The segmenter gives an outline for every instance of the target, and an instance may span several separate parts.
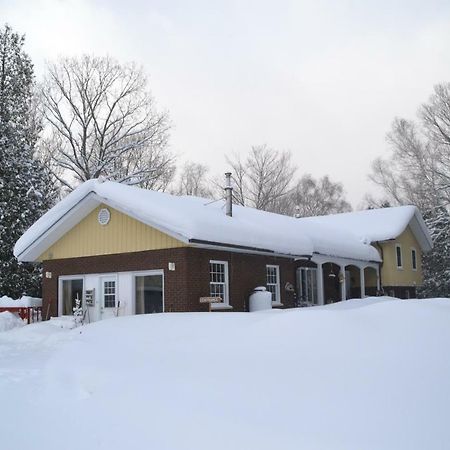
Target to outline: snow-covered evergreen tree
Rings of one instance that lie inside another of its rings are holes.
[[[424,283],[418,292],[419,297],[425,298],[436,297],[450,297],[450,216],[446,208],[442,207],[435,210],[431,213],[425,214],[425,220],[430,231],[433,241],[433,250],[427,254],[423,254],[423,265]]]
[[[23,232],[46,211],[53,201],[53,192],[51,180],[41,163],[34,158],[34,154],[39,131],[32,108],[33,93],[33,66],[29,57],[23,50],[24,37],[14,33],[7,24],[0,32],[0,295],[7,295],[16,298],[24,292],[35,296],[40,292],[40,267],[19,264],[13,255],[13,247]]]

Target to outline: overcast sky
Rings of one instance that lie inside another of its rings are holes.
[[[227,152],[246,152],[251,146],[264,143],[276,149],[292,151],[300,173],[309,172],[316,176],[328,174],[335,180],[343,182],[350,201],[357,207],[366,192],[374,189],[367,179],[372,159],[388,152],[385,136],[395,115],[413,119],[419,105],[429,97],[434,84],[450,80],[450,2],[429,0],[327,1],[243,1],[61,0],[0,0],[0,22],[7,22],[18,32],[26,34],[26,49],[33,59],[38,77],[44,72],[45,60],[62,55],[88,53],[113,56],[122,61],[135,61],[143,65],[150,77],[151,88],[160,108],[169,110],[174,126],[170,145],[182,158],[209,164],[214,172],[224,172],[226,167],[223,155]]]

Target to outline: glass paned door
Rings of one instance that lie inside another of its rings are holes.
[[[309,268],[303,267],[297,269],[297,273],[298,293],[300,302],[310,304],[317,304],[317,268]]]
[[[111,317],[114,317],[118,315],[118,309],[117,278],[116,276],[105,276],[101,278],[101,293],[102,297],[101,304],[101,318],[103,319]]]
[[[150,275],[141,275],[135,276],[135,314],[141,314],[158,313],[163,312],[164,308],[163,303],[163,274],[152,274]]]
[[[83,293],[83,287],[84,283],[82,278],[78,279],[61,279],[61,290],[60,292],[62,297],[60,304],[61,308],[60,311],[60,315],[73,315],[73,310],[76,306],[77,299],[81,301],[82,305]]]

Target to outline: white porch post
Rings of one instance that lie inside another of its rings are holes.
[[[365,296],[365,277],[364,268],[360,268],[360,282],[361,294],[361,298],[364,298]]]
[[[324,305],[324,291],[323,276],[323,272],[322,263],[317,263],[317,289],[318,301],[318,305]]]
[[[341,299],[342,301],[346,300],[346,280],[345,265],[341,265],[340,268],[340,273],[342,274],[341,293]]]

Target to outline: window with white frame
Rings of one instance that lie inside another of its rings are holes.
[[[266,282],[267,290],[272,293],[272,302],[274,303],[281,304],[280,285],[279,265],[266,265]]]
[[[298,269],[298,292],[301,303],[318,304],[317,285],[317,268],[311,267],[302,267]]]
[[[417,253],[415,248],[412,248],[411,251],[411,258],[412,270],[416,271],[417,269]]]
[[[402,257],[402,253],[401,246],[398,244],[396,244],[395,248],[396,258],[396,262],[397,268],[403,268]]]
[[[220,261],[210,260],[210,297],[219,297],[222,299],[222,303],[227,305],[229,304],[228,285],[228,262],[224,261]]]
[[[116,305],[116,282],[113,280],[109,281],[104,281],[103,289],[104,297],[104,307],[106,308],[111,307],[115,307]]]

